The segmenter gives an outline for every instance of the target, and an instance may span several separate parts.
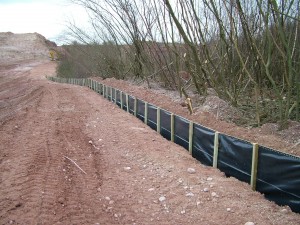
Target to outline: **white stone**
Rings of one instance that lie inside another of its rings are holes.
[[[193,174],[197,171],[193,168],[188,168],[187,171],[188,173]]]
[[[188,197],[193,197],[194,195],[194,194],[190,192],[185,195]]]
[[[255,223],[253,222],[247,222],[243,225],[255,225]]]
[[[181,214],[185,214],[186,212],[187,211],[183,210],[182,209]]]
[[[124,167],[124,170],[128,171],[131,170],[131,167]]]
[[[213,197],[217,197],[217,194],[214,192],[212,192],[211,195]]]
[[[210,177],[209,178],[208,176],[207,181],[212,181],[214,179]]]
[[[165,196],[161,196],[159,199],[160,202],[162,202],[166,200],[166,197]]]
[[[203,188],[205,189],[202,191],[207,192],[210,190],[208,188]]]
[[[282,213],[287,213],[288,211],[288,210],[284,208],[284,209],[281,210]]]
[[[156,188],[151,188],[147,190],[150,192],[156,190],[154,189]]]
[[[111,200],[110,197],[105,197],[106,200],[109,201]]]
[[[231,211],[231,208],[228,208],[226,209],[228,213],[229,212]]]

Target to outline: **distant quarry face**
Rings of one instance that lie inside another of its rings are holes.
[[[9,32],[0,32],[0,63],[3,64],[16,63],[20,61],[29,60],[44,60],[49,58],[49,49],[57,47],[55,43],[48,40],[43,36],[37,33],[16,34]]]

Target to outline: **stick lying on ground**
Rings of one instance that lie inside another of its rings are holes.
[[[81,168],[80,167],[74,160],[73,160],[66,156],[64,156],[65,158],[69,160],[73,163],[74,163],[77,168],[81,170],[84,174],[88,174]]]

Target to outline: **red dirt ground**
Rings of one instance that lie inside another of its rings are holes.
[[[210,224],[245,224],[250,221],[256,224],[300,224],[300,215],[292,212],[288,207],[281,207],[267,200],[259,193],[252,191],[249,185],[232,178],[227,178],[220,171],[202,165],[190,156],[186,150],[166,140],[139,120],[85,87],[54,83],[46,80],[45,76],[55,75],[55,63],[51,62],[27,62],[0,66],[0,224]],[[214,129],[220,122],[215,120],[209,115],[198,115]],[[145,95],[146,100],[157,104],[158,98]],[[131,93],[138,97],[144,95],[140,88]],[[177,111],[166,103],[162,103],[166,109]],[[228,131],[237,129],[228,123]],[[186,113],[185,109],[179,109]]]

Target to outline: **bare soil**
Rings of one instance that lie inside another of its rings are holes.
[[[0,33],[0,215],[0,224],[155,224],[245,224],[250,221],[256,224],[300,224],[300,215],[292,212],[286,205],[282,207],[265,199],[262,194],[252,191],[249,185],[232,178],[227,178],[218,170],[202,165],[190,156],[186,150],[166,140],[140,121],[89,89],[85,87],[49,82],[44,76],[55,76],[56,63],[47,61],[49,44],[43,37],[37,34],[14,35],[10,33]],[[286,133],[277,133],[275,124],[269,124],[259,130],[248,130],[223,121],[220,112],[206,111],[202,108],[189,117],[187,109],[180,106],[180,99],[174,94],[161,89],[151,90],[135,86],[127,82],[108,79],[102,81],[161,107],[217,130],[290,152],[299,153],[299,125],[295,122]],[[212,110],[219,99],[213,98],[207,104]],[[230,112],[221,107],[223,115],[227,116]]]
[[[2,65],[0,71],[0,224],[244,224],[249,221],[258,224],[300,224],[300,215],[292,212],[288,207],[281,207],[265,199],[262,194],[252,191],[249,185],[232,178],[227,178],[218,170],[202,165],[190,156],[186,150],[163,138],[136,118],[120,109],[115,105],[85,87],[54,83],[46,80],[45,76],[55,75],[56,63],[44,61],[28,61],[16,64]],[[173,106],[167,98],[149,95],[145,95],[142,88],[129,90],[136,96],[143,96],[150,102],[159,103],[171,111],[186,113],[186,109]],[[197,115],[214,128],[221,123],[209,114]],[[232,125],[228,124],[227,131],[237,129]]]

